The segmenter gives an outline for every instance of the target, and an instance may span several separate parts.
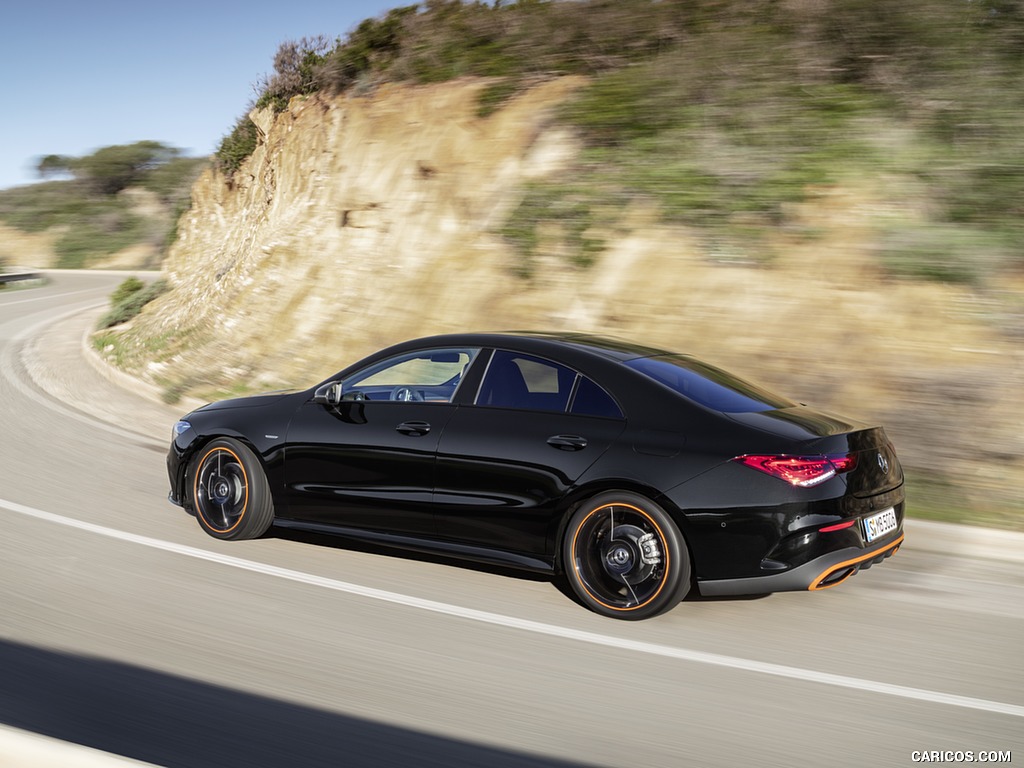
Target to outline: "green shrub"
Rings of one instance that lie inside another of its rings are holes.
[[[100,319],[97,325],[97,329],[101,330],[125,323],[137,316],[146,304],[169,290],[169,286],[164,279],[159,279],[147,285],[137,278],[129,277],[115,290],[111,297],[112,309]]]
[[[141,280],[134,276],[130,276],[123,281],[114,291],[110,297],[110,303],[111,307],[115,307],[123,303],[145,288],[146,284]]]
[[[223,138],[215,154],[216,165],[224,174],[230,177],[252,153],[256,147],[258,135],[257,129],[247,114],[240,117],[230,134]]]

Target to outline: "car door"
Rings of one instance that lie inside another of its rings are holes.
[[[451,403],[462,376],[476,354],[476,349],[429,349],[404,354],[376,363],[341,380],[327,383],[321,390],[335,386],[339,396],[328,402],[321,396],[301,405],[290,423],[285,457],[285,482],[288,501],[287,516],[300,521],[410,535],[435,535],[435,527],[431,507],[437,441],[458,407]]]
[[[607,450],[626,425],[616,401],[596,384],[568,367],[532,355],[496,350],[491,359],[474,404],[462,406],[450,419],[438,446],[434,500],[440,536],[458,542],[545,557],[550,555],[549,535],[562,498],[586,470]]]

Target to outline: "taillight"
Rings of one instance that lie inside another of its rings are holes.
[[[855,458],[851,455],[827,455],[805,456],[779,455],[744,455],[733,458],[733,460],[800,487],[812,487],[830,479],[837,474],[850,471],[855,466]]]
[[[839,456],[833,455],[828,457],[831,462],[836,469],[837,473],[844,473],[853,469],[856,463],[856,458],[854,454],[847,454],[849,455]]]

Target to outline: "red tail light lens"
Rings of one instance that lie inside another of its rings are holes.
[[[833,455],[828,457],[831,462],[836,469],[837,473],[844,473],[853,469],[856,464],[856,457],[852,454],[842,456],[837,456]]]
[[[855,464],[854,456],[828,456],[824,455],[810,456],[770,455],[744,455],[734,458],[733,460],[800,487],[812,487],[830,479],[839,473],[850,471]]]

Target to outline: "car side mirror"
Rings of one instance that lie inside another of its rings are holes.
[[[341,381],[332,381],[323,385],[316,390],[313,397],[313,402],[325,405],[337,405],[343,400],[342,387]]]

